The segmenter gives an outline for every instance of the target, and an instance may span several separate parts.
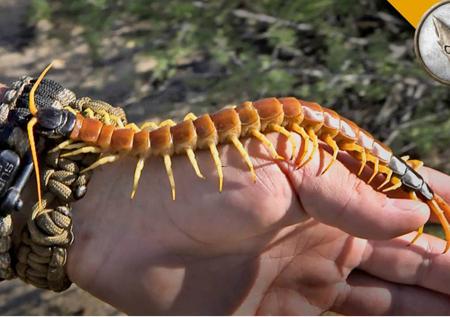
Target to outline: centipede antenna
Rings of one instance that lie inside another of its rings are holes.
[[[29,96],[29,111],[33,116],[30,120],[27,125],[27,129],[29,145],[31,150],[32,159],[35,171],[38,199],[38,203],[39,209],[42,209],[42,197],[40,179],[40,173],[37,155],[36,145],[34,137],[34,133],[33,129],[37,122],[37,118],[35,117],[38,111],[37,107],[35,103],[35,93],[42,80],[53,65],[53,61],[44,69],[35,82],[30,91]]]

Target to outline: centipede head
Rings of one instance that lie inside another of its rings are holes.
[[[36,181],[37,185],[38,201],[39,208],[42,209],[42,198],[40,178],[40,174],[37,154],[36,145],[34,137],[34,133],[33,129],[38,121],[37,114],[38,116],[38,111],[37,107],[35,103],[35,93],[42,80],[53,65],[53,62],[47,66],[39,76],[33,85],[30,91],[29,96],[29,110],[32,116],[30,120],[27,125],[28,138],[34,167],[35,171]]]

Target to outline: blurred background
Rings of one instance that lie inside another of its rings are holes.
[[[123,107],[131,121],[142,121],[146,119],[181,118],[188,110],[199,114],[217,109],[227,104],[269,96],[293,96],[318,102],[351,119],[389,145],[400,155],[407,154],[450,174],[450,89],[432,80],[419,65],[415,57],[413,45],[414,29],[384,0],[300,0],[294,1],[272,0],[253,1],[241,0],[202,1],[162,0],[108,1],[104,0],[0,0],[0,82],[8,84],[23,74],[36,75],[54,58],[63,61],[49,76],[82,96],[98,98]],[[0,283],[0,314],[119,314],[116,310],[96,300],[74,286],[63,294],[55,294],[25,286],[19,281]]]

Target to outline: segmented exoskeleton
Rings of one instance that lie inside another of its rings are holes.
[[[374,172],[366,182],[370,184],[377,174],[383,174],[386,178],[377,189],[385,192],[401,188],[407,190],[411,199],[424,201],[438,218],[444,230],[447,242],[445,252],[450,248],[450,227],[447,219],[450,215],[450,208],[442,198],[435,194],[415,169],[421,166],[421,162],[412,160],[408,162],[394,155],[389,148],[351,121],[340,116],[335,112],[312,102],[304,101],[293,97],[277,98],[268,98],[252,102],[247,101],[236,107],[228,107],[210,115],[206,114],[198,117],[191,113],[187,115],[182,122],[176,123],[171,120],[167,120],[158,125],[152,122],[146,122],[140,127],[133,123],[118,128],[115,124],[102,123],[114,119],[114,115],[104,114],[112,118],[102,121],[93,117],[86,117],[75,111],[47,109],[37,110],[33,98],[33,92],[50,67],[49,65],[34,84],[29,100],[30,112],[34,115],[29,124],[30,145],[33,144],[33,125],[37,123],[68,139],[53,150],[74,149],[65,156],[76,155],[83,153],[103,153],[102,157],[85,170],[90,170],[104,164],[113,162],[124,156],[134,156],[138,159],[133,182],[132,198],[135,194],[144,163],[149,156],[162,156],[168,176],[173,198],[175,201],[175,184],[171,164],[171,156],[175,154],[186,154],[198,177],[203,178],[195,157],[195,150],[209,150],[215,163],[219,179],[219,192],[223,189],[223,173],[217,145],[226,143],[230,143],[237,149],[249,168],[252,178],[256,180],[255,172],[249,156],[241,142],[243,138],[253,137],[262,142],[274,159],[282,159],[265,135],[270,132],[279,132],[291,141],[297,167],[307,164],[312,158],[319,145],[319,140],[329,145],[333,151],[331,160],[322,173],[325,173],[337,158],[339,150],[346,151],[362,162],[358,176],[369,162]],[[293,133],[299,134],[305,145],[297,152]],[[44,118],[49,116],[59,116],[57,120],[52,120],[50,125]],[[422,234],[424,228],[420,228],[413,242]],[[37,168],[37,159],[35,154],[34,162]],[[312,146],[312,151],[308,151],[308,146]]]

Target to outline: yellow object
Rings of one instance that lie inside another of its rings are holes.
[[[434,5],[440,1],[438,0],[387,0],[399,13],[403,15],[404,18],[415,28],[417,28],[421,18],[429,8],[430,8]]]

